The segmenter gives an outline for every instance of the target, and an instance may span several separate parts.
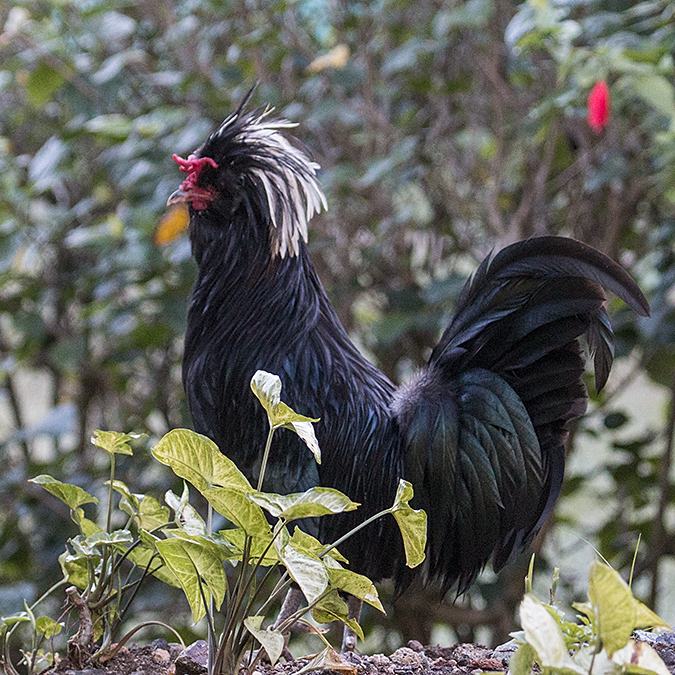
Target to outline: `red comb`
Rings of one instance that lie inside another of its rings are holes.
[[[201,189],[197,184],[198,179],[201,172],[205,166],[209,166],[213,168],[218,168],[217,164],[212,158],[208,157],[198,158],[194,155],[190,155],[186,160],[175,154],[171,156],[179,166],[180,170],[188,175],[182,184],[180,189],[191,196],[189,200],[194,208],[198,210],[206,208],[216,193],[215,189],[211,185]]]
[[[204,166],[208,165],[214,168],[218,168],[217,163],[212,158],[208,157],[198,158],[194,155],[190,155],[186,160],[173,153],[172,157],[176,163],[178,163],[179,167],[182,172],[190,174],[192,173],[196,174],[195,179],[198,177],[199,173],[203,170]]]

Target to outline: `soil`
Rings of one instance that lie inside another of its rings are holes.
[[[479,675],[483,673],[504,673],[508,668],[508,662],[515,648],[506,644],[494,650],[483,646],[470,644],[458,644],[453,647],[423,646],[415,641],[410,641],[407,647],[398,648],[390,657],[379,654],[368,656],[353,653],[344,655],[346,669],[342,668],[342,675]],[[156,640],[152,646],[121,648],[118,654],[104,663],[91,668],[75,669],[67,660],[63,660],[50,672],[59,675],[202,675],[206,673],[205,660],[205,643],[196,643],[183,652],[180,645],[167,643],[163,640]],[[675,632],[656,635],[637,631],[634,638],[648,642],[658,651],[671,673],[675,674]],[[253,675],[294,675],[308,663],[308,659],[301,658],[290,662],[282,661],[273,667],[268,664],[259,664]],[[326,675],[329,671],[316,671]]]

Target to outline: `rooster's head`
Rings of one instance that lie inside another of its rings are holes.
[[[296,125],[286,120],[271,118],[271,110],[243,111],[243,103],[238,110],[227,118],[205,143],[186,159],[173,155],[174,159],[187,176],[178,190],[171,195],[167,204],[188,202],[192,220],[199,222],[200,217],[227,223],[239,217],[249,220],[253,218],[269,230],[269,240],[272,255],[298,255],[300,237],[306,242],[308,220],[322,208],[326,209],[326,200],[318,182],[316,173],[320,166],[308,157],[307,153],[290,142],[284,131]]]

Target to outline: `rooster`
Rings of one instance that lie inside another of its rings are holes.
[[[189,234],[198,272],[189,307],[183,362],[183,382],[195,429],[214,440],[253,482],[257,480],[267,430],[264,415],[248,384],[258,368],[280,375],[286,402],[302,414],[322,418],[315,426],[323,460],[320,467],[294,433],[275,435],[263,489],[280,493],[299,492],[320,485],[336,488],[363,505],[359,510],[306,524],[323,542],[331,542],[374,513],[390,506],[401,476],[414,485],[413,507],[426,509],[429,524],[423,581],[439,580],[443,589],[464,592],[491,558],[496,571],[530,543],[554,507],[563,481],[567,424],[585,413],[588,397],[583,379],[585,360],[580,340],[584,335],[593,359],[597,391],[605,384],[613,361],[613,334],[605,308],[605,289],[612,291],[641,316],[649,315],[649,304],[627,272],[600,252],[572,239],[549,236],[518,242],[485,259],[463,289],[453,317],[426,365],[412,381],[398,388],[359,353],[341,324],[312,264],[306,244],[309,219],[327,205],[317,178],[318,165],[287,135],[293,124],[242,104],[187,160],[173,155],[187,178],[167,202],[190,204]],[[343,543],[341,550],[355,570],[376,581],[393,577],[400,591],[420,572],[408,569],[394,518],[380,518]]]

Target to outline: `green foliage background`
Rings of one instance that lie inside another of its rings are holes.
[[[297,133],[323,167],[321,178],[331,208],[314,220],[309,247],[342,321],[366,353],[391,377],[401,381],[424,362],[450,315],[462,282],[489,250],[532,235],[553,233],[576,237],[596,246],[629,268],[652,299],[653,319],[639,322],[616,302],[617,351],[625,365],[570,440],[569,454],[583,457],[595,435],[609,449],[600,468],[581,460],[568,480],[558,522],[592,540],[619,570],[629,567],[638,532],[642,533],[635,587],[668,620],[675,621],[675,610],[657,602],[675,553],[674,493],[669,479],[675,421],[675,249],[675,10],[668,0],[624,1],[389,0],[344,2],[319,0],[146,0],[32,0],[0,6],[0,403],[4,409],[0,494],[0,612],[10,613],[22,597],[34,598],[61,574],[55,560],[70,529],[68,515],[26,479],[44,472],[89,488],[104,470],[88,440],[94,428],[144,431],[156,438],[172,427],[190,425],[179,380],[186,301],[195,271],[185,236],[161,247],[152,240],[168,196],[182,180],[170,154],[188,155],[259,80],[254,100],[299,123]],[[475,629],[489,625],[493,641],[505,639],[522,592],[523,565],[519,563],[497,580],[489,575],[456,607],[436,604],[434,595],[410,594],[397,602],[387,625],[404,638],[428,639],[434,623],[448,622],[460,639],[472,639]],[[118,474],[135,490],[163,494],[169,479],[139,453]],[[606,131],[596,135],[586,123],[586,98],[595,81],[605,78],[611,88],[612,112]],[[177,596],[146,596],[138,612],[170,613],[173,623],[190,623],[187,608],[176,616]],[[656,423],[646,424],[641,409],[644,390],[661,392],[647,406],[667,402]],[[556,542],[557,523],[539,541],[541,565],[548,564],[545,537]],[[574,569],[561,572],[571,599],[578,591]],[[568,508],[590,493],[604,508]]]

